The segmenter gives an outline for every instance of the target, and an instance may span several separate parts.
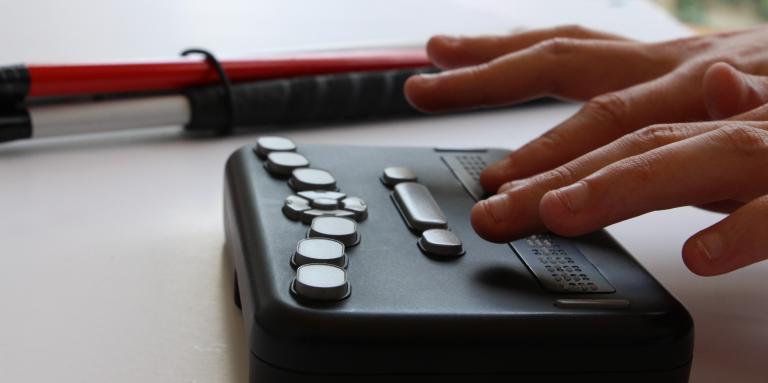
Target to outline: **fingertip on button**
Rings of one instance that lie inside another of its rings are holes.
[[[496,193],[503,184],[513,179],[513,173],[512,162],[509,158],[505,158],[488,166],[480,173],[479,182],[487,192]]]
[[[503,212],[496,211],[494,204],[508,203],[506,195],[494,195],[488,199],[480,201],[473,206],[470,217],[472,226],[477,233],[483,238],[490,241],[500,243],[507,242],[512,239],[506,231],[506,225],[498,217],[499,214],[503,214]]]
[[[584,221],[585,216],[573,213],[568,205],[569,202],[564,201],[563,196],[558,194],[558,191],[548,191],[541,199],[539,206],[539,215],[542,222],[547,229],[555,233],[565,236],[572,236],[584,234],[595,229],[589,226],[588,222]]]

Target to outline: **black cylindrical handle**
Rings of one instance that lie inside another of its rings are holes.
[[[28,92],[30,84],[30,80],[29,73],[26,67],[22,65],[13,65],[9,66],[0,67],[0,102],[5,106],[23,100],[26,96]]]
[[[435,67],[381,71],[342,73],[269,80],[238,84],[232,86],[232,101],[234,108],[234,125],[240,128],[310,122],[325,122],[401,116],[419,114],[405,99],[403,88],[406,78],[416,74],[435,72]],[[229,111],[225,88],[215,86],[189,89],[185,93],[190,102],[192,113],[187,129],[191,131],[219,131],[225,128]]]
[[[29,114],[26,110],[21,110],[13,108],[0,108],[0,142],[10,141],[20,139],[30,138],[32,134],[31,120]]]

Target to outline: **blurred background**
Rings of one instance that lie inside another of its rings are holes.
[[[659,4],[670,11],[679,19],[693,28],[702,32],[741,28],[761,24],[768,20],[768,0],[654,0]]]

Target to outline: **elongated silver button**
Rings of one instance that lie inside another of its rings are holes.
[[[407,225],[413,230],[422,231],[435,228],[446,228],[447,224],[445,216],[431,194],[427,187],[421,184],[412,182],[404,182],[395,185],[393,195],[394,200],[406,221]]]

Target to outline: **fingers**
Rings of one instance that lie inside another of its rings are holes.
[[[705,123],[660,125],[651,126],[624,136],[613,142],[552,170],[538,174],[532,177],[510,182],[499,188],[499,195],[478,203],[472,213],[472,222],[477,232],[484,238],[499,242],[504,242],[526,235],[545,230],[539,214],[539,203],[544,195],[551,190],[558,189],[574,183],[606,166],[626,158],[644,153],[650,150],[695,136],[705,132],[717,129],[720,125],[714,122]]]
[[[405,83],[405,94],[414,107],[429,112],[464,109],[511,104],[546,95],[552,95],[564,98],[584,100],[603,93],[620,89],[656,78],[670,71],[676,65],[665,56],[653,54],[645,45],[627,42],[567,39],[552,39],[520,51],[514,52],[483,64],[426,75],[413,76]]]
[[[623,136],[606,145],[592,151],[572,161],[554,169],[528,178],[508,182],[499,187],[498,192],[502,193],[517,186],[536,187],[546,191],[570,184],[602,168],[620,160],[647,152],[654,149],[717,129],[722,126],[722,122],[702,122],[696,123],[661,124],[649,126]]]
[[[768,103],[751,110],[729,118],[726,120],[737,121],[761,121],[768,120]]]
[[[697,207],[714,212],[723,213],[729,214],[733,212],[744,205],[744,203],[738,201],[730,200],[722,200],[724,201],[719,201],[697,206]]]
[[[549,192],[542,197],[539,208],[542,221],[551,231],[566,235],[579,235],[651,211],[687,205],[696,205],[729,199],[748,201],[764,193],[768,188],[768,181],[763,175],[768,162],[768,131],[743,124],[726,127],[656,149],[617,162],[571,185]],[[761,128],[768,128],[763,122]]]
[[[525,31],[503,36],[459,37],[445,36],[436,36],[431,38],[427,44],[427,51],[430,57],[437,66],[447,69],[475,65],[487,62],[511,52],[522,50],[544,41],[556,38],[591,39],[596,40],[616,40],[629,41],[619,36],[572,25],[550,28]]]
[[[650,126],[623,137],[562,166],[526,179],[510,182],[499,189],[499,195],[478,203],[472,211],[472,223],[478,233],[486,239],[498,242],[504,242],[546,229],[542,221],[539,208],[541,199],[547,192],[573,184],[601,169],[621,160],[642,154],[654,149],[719,129],[723,122],[705,122],[703,123],[692,123]],[[715,200],[704,204],[704,208],[721,212],[730,212],[740,207],[743,203],[733,200]],[[760,122],[751,122],[751,126],[768,130],[768,123]]]
[[[720,62],[709,67],[704,76],[703,82],[704,100],[710,117],[714,119],[722,119],[734,116],[751,110],[768,102],[768,78],[749,74],[740,71],[726,63]]]
[[[632,87],[618,92],[605,94],[594,98],[587,102],[578,113],[538,138],[511,153],[508,157],[488,167],[481,175],[480,181],[487,191],[496,191],[503,184],[509,181],[523,178],[552,169],[616,139],[629,132],[657,123],[706,119],[706,111],[701,100],[699,81],[692,82],[688,77],[672,74],[653,81]]]
[[[688,268],[697,275],[708,276],[723,274],[746,266],[768,258],[768,235],[768,196],[763,196],[746,204],[721,221],[691,237],[683,246],[683,259]]]

